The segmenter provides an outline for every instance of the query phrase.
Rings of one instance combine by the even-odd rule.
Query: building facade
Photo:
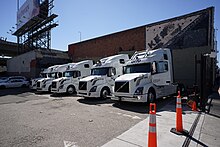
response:
[[[181,16],[158,22],[119,32],[96,38],[68,45],[68,53],[73,61],[78,61],[86,59],[90,59],[97,60],[104,57],[116,54],[123,53],[127,53],[132,54],[136,51],[148,49],[151,50],[163,47],[164,48],[171,48],[173,56],[174,76],[174,80],[178,83],[182,83],[188,87],[193,87],[193,85],[197,85],[202,89],[201,85],[204,85],[210,89],[214,82],[215,78],[216,59],[209,56],[212,53],[216,53],[214,31],[214,7],[209,7],[209,8]]]
[[[41,71],[46,68],[53,65],[58,65],[67,63],[71,62],[67,53],[61,51],[53,50],[41,49],[37,49],[39,50],[34,50],[17,56],[7,60],[7,74],[10,75],[22,75],[27,77],[28,78],[33,78],[38,77]]]

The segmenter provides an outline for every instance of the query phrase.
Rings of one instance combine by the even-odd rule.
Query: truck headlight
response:
[[[143,87],[138,87],[135,92],[134,95],[142,95],[143,93]]]
[[[97,86],[95,86],[91,88],[89,92],[96,92]]]

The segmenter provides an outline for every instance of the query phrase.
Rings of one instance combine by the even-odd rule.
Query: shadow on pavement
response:
[[[113,108],[114,107],[125,110],[139,113],[145,114],[149,113],[149,103],[142,103],[126,102],[116,102],[113,104]],[[162,98],[157,100],[156,102],[157,106],[156,110],[157,112],[164,111],[175,111],[175,107],[172,105],[175,105],[175,98],[173,97],[165,97],[167,98]],[[167,110],[168,109],[164,109],[162,108],[166,105],[170,105],[169,109]]]
[[[139,103],[123,102],[116,102],[113,104],[113,108],[114,107],[124,110],[135,112],[139,113],[146,114],[149,112],[149,106],[148,108],[149,104],[147,103]]]
[[[189,146],[189,144],[191,140],[195,142],[199,145],[203,147],[209,147],[207,145],[200,141],[194,138],[193,136],[189,135],[184,135],[188,138],[185,139],[189,139],[189,142],[184,142],[183,147]]]
[[[17,95],[22,94],[27,92],[31,92],[31,90],[27,87],[23,87],[21,88],[14,88],[0,89],[0,96],[15,95]]]
[[[79,102],[84,104],[93,105],[107,104],[111,104],[114,103],[111,99],[107,99],[93,98],[81,98],[77,100]]]
[[[70,97],[71,96],[76,97],[78,95],[74,94],[70,95],[71,94],[63,93],[53,93],[49,95],[52,97]]]

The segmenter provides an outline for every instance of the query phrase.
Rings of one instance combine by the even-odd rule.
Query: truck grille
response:
[[[129,82],[128,81],[124,81],[122,82],[115,82],[115,92],[120,92],[129,93]]]
[[[87,90],[87,82],[84,82],[80,81],[79,84],[79,90]]]
[[[56,88],[56,82],[52,82],[52,88]]]
[[[40,87],[40,82],[37,82],[37,87]]]

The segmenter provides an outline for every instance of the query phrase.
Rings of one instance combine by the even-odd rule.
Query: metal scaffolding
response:
[[[40,10],[39,14],[31,19],[20,28],[14,33],[13,33],[17,38],[18,50],[18,54],[20,54],[31,50],[38,49],[51,49],[51,29],[59,25],[53,20],[59,15],[53,14],[52,15],[52,10],[54,6],[53,2],[55,1],[53,0],[41,0],[40,3],[40,7],[39,5]]]

